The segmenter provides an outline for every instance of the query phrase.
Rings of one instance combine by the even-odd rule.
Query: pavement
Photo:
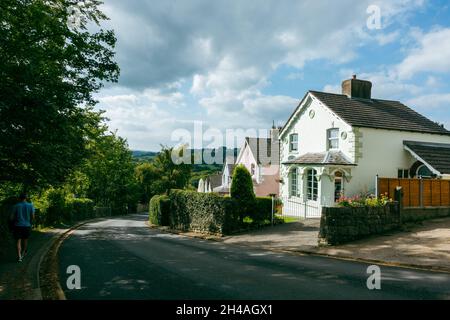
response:
[[[450,272],[450,218],[444,218],[425,221],[420,225],[409,225],[406,231],[374,236],[347,244],[336,246],[319,247],[317,244],[320,222],[317,218],[270,227],[253,232],[227,237],[220,240],[228,244],[237,244],[262,248],[270,250],[277,250],[318,254],[339,258],[363,260],[395,265],[446,271]]]
[[[62,231],[59,229],[49,229],[44,232],[38,231],[33,231],[29,241],[28,254],[21,263],[17,263],[17,258],[15,250],[15,245],[13,242],[9,243],[5,251],[0,260],[0,300],[42,300],[40,288],[38,269],[42,258],[46,252],[54,236]]]
[[[240,244],[206,240],[168,233],[146,226],[147,215],[131,215],[88,223],[75,230],[61,245],[59,252],[59,265],[60,283],[67,299],[251,299],[450,299],[450,274],[385,266],[381,266],[381,290],[369,290],[366,284],[368,276],[367,269],[370,264],[361,262],[332,259],[326,257],[279,252]],[[78,266],[81,271],[81,289],[68,289],[67,282],[73,274],[66,272],[70,266]]]

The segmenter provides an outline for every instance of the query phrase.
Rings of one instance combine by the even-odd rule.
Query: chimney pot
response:
[[[357,79],[357,75],[355,73],[352,77],[353,79]]]

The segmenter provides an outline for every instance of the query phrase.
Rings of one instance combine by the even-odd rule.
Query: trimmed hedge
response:
[[[193,231],[218,234],[230,234],[248,228],[250,225],[243,222],[246,217],[250,217],[252,226],[259,226],[264,225],[271,221],[272,217],[272,199],[268,197],[255,198],[255,204],[250,211],[243,212],[242,207],[242,202],[233,198],[220,196],[212,193],[200,193],[193,191],[175,190],[168,196],[155,196],[151,199],[149,207],[149,222],[154,225],[169,226],[173,229],[185,231]]]
[[[149,222],[154,225],[169,226],[170,202],[169,197],[165,195],[154,195],[151,199],[149,203]]]
[[[169,223],[171,228],[186,231],[190,230],[194,231],[219,234],[228,234],[239,229],[242,225],[242,221],[239,217],[239,212],[237,202],[230,198],[224,198],[212,193],[200,193],[193,191],[173,190],[169,196],[170,202],[170,206]]]
[[[256,199],[256,203],[254,212],[251,217],[255,223],[259,224],[263,224],[267,220],[271,221],[272,217],[272,198],[270,197],[257,197]]]
[[[91,199],[81,198],[73,198],[66,201],[65,215],[64,220],[67,222],[72,222],[95,218],[94,203]]]

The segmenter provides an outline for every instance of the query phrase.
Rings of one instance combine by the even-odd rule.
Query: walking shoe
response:
[[[23,260],[23,258],[21,257],[20,258],[19,256],[18,261],[20,264]]]
[[[21,257],[22,255],[22,259],[23,261],[23,257],[24,259],[27,254],[27,250],[25,251],[23,251]]]

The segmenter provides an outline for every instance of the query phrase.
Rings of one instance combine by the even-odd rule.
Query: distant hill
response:
[[[132,155],[134,160],[139,161],[149,161],[153,159],[159,153],[157,152],[148,151],[132,150]]]
[[[227,149],[226,147],[222,147],[222,155],[221,159],[216,159],[218,163],[209,165],[205,163],[205,159],[202,158],[204,154],[213,156],[214,157],[217,150],[209,149],[203,148],[205,149],[189,149],[193,156],[197,164],[193,167],[198,167],[193,170],[199,169],[204,166],[207,168],[221,168],[225,161],[226,157],[231,156],[237,157],[239,150],[238,148],[232,149]],[[158,152],[146,151],[136,150],[132,150],[132,155],[135,161],[141,162],[142,161],[150,161],[157,156]]]

